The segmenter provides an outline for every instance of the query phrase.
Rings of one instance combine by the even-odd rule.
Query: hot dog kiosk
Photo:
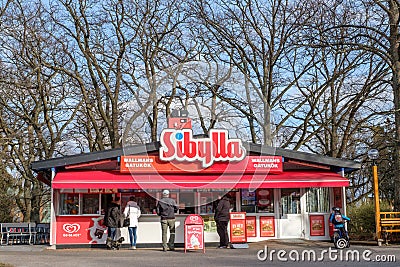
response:
[[[213,218],[213,206],[218,197],[228,193],[232,200],[231,207],[232,212],[246,212],[246,232],[248,243],[269,239],[300,238],[315,240],[329,240],[329,226],[327,222],[331,206],[341,207],[345,212],[345,187],[349,186],[349,181],[344,175],[360,168],[360,164],[352,161],[328,157],[302,152],[264,146],[229,138],[227,130],[215,129],[211,130],[208,136],[197,137],[193,135],[190,118],[184,118],[185,123],[183,127],[177,127],[176,118],[171,118],[167,129],[162,130],[159,142],[57,158],[34,162],[31,167],[38,175],[39,180],[51,186],[52,192],[51,215],[51,244],[60,247],[68,245],[90,245],[105,244],[106,236],[106,228],[103,224],[103,216],[108,204],[114,197],[120,196],[122,210],[130,196],[135,195],[142,212],[139,221],[137,247],[156,246],[161,243],[161,229],[158,217],[155,213],[155,207],[163,189],[169,189],[171,197],[175,199],[179,206],[179,211],[176,217],[176,243],[184,243],[184,221],[188,214],[200,214],[204,221],[204,243],[213,243],[219,240]],[[122,228],[121,233],[125,238],[125,243],[129,241],[127,228]]]

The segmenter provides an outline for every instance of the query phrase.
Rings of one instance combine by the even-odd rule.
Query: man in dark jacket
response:
[[[108,235],[106,243],[107,244],[107,248],[111,248],[111,243],[116,240],[117,229],[121,227],[121,214],[119,202],[119,198],[117,196],[109,205],[104,220],[105,224],[108,228]]]
[[[175,214],[178,210],[177,204],[173,198],[169,198],[169,190],[164,190],[162,194],[164,196],[158,202],[156,212],[157,210],[157,214],[161,217],[162,241],[163,251],[166,252],[168,247],[170,250],[174,250],[175,232]],[[168,228],[170,233],[170,237],[167,245],[167,234]]]
[[[214,219],[216,223],[217,228],[217,232],[220,238],[220,243],[218,248],[228,248],[229,238],[227,230],[228,223],[229,221],[230,201],[228,196],[224,195],[218,202],[218,203],[215,210]]]

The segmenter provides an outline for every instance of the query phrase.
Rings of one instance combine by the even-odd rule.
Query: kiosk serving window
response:
[[[236,191],[232,191],[217,189],[203,189],[201,190],[197,190],[198,201],[199,205],[199,211],[198,211],[201,215],[203,219],[204,223],[204,232],[216,232],[216,223],[214,219],[214,214],[216,205],[218,201],[218,197],[223,195],[228,194],[231,200],[231,210],[235,212],[236,195]]]
[[[99,214],[99,199],[100,195],[98,194],[82,194],[82,214]]]
[[[327,188],[308,188],[306,194],[306,205],[307,212],[322,212],[324,213],[329,212],[329,189]]]
[[[274,213],[274,206],[273,204],[274,200],[273,189],[267,188],[261,188],[263,189],[251,190],[245,189],[241,189],[241,210],[250,213]]]
[[[227,194],[230,196],[232,203],[231,208],[233,209],[236,207],[232,204],[236,202],[235,192],[233,191],[231,192],[227,190],[211,189],[204,189],[202,190],[198,190],[199,202],[200,206],[199,204],[200,209],[198,212],[201,214],[213,214],[215,210],[214,210],[218,200],[218,197]]]
[[[143,215],[144,214],[155,214],[157,194],[157,191],[153,190],[148,190],[144,191],[140,190],[131,190],[131,192],[125,192],[121,194],[121,198],[122,202],[121,205],[123,210],[124,209],[131,196],[135,196],[135,200],[140,208]]]
[[[60,194],[60,207],[59,214],[62,215],[70,215],[68,214],[74,215],[79,214],[79,194],[75,193],[62,193],[64,194]]]
[[[108,206],[114,198],[116,196],[120,197],[122,210],[124,209],[131,196],[135,196],[139,207],[141,208],[142,214],[155,214],[157,195],[157,191],[129,190],[129,192],[116,190],[106,190],[98,189],[96,193],[95,190],[82,190],[64,189],[59,191],[59,204],[58,215],[89,215],[98,214],[105,215]],[[176,193],[172,193],[171,196],[176,198]]]
[[[83,215],[102,214],[100,207],[101,201],[100,201],[102,194],[92,193],[83,193],[77,192],[71,189],[72,193],[64,192],[68,190],[64,190],[59,193],[59,206],[58,215]],[[112,198],[111,194],[103,194],[104,195],[108,195]]]

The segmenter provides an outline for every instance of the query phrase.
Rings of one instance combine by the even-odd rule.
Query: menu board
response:
[[[256,237],[256,217],[254,216],[247,216],[246,219],[246,233],[247,237]]]
[[[260,216],[260,220],[259,218],[260,224],[260,236],[263,237],[274,237],[275,235],[275,218],[272,216]]]
[[[246,234],[246,213],[244,212],[231,212],[230,215],[230,239],[231,243],[242,243],[247,241]]]
[[[324,215],[310,215],[310,235],[313,236],[325,236],[325,230],[324,219]]]
[[[245,206],[250,205],[255,205],[256,197],[255,190],[251,191],[247,189],[242,189],[241,192],[242,199],[242,203],[241,204]]]

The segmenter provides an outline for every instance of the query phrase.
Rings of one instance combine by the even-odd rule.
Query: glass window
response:
[[[218,199],[218,195],[221,195],[221,193],[215,192],[209,191],[211,192],[201,192],[199,193],[200,197],[200,214],[213,214],[214,212],[215,201]]]
[[[199,198],[199,210],[200,214],[212,214],[215,212],[215,208],[218,202],[218,198],[223,195],[228,194],[231,199],[231,210],[235,212],[236,195],[236,191],[230,191],[215,189],[205,189],[203,190],[198,190]]]
[[[306,194],[306,200],[307,206],[306,208],[307,212],[325,212],[323,213],[329,212],[329,189],[327,188],[308,188]]]
[[[301,213],[300,204],[300,189],[281,189],[281,200],[280,202],[281,206],[282,214],[299,214]]]
[[[260,213],[273,213],[274,211],[274,200],[273,189],[257,189],[256,194],[256,202],[257,212]]]
[[[99,214],[99,194],[83,194],[82,197],[82,214]]]
[[[75,193],[66,193],[64,194],[60,194],[60,212],[59,210],[60,215],[64,215],[73,214],[71,215],[79,214],[79,194]]]
[[[250,213],[274,213],[274,198],[273,189],[269,188],[261,188],[263,189],[251,190],[245,189],[241,189],[241,210]]]
[[[105,215],[109,204],[111,203],[115,196],[114,194],[101,194],[101,209],[100,214]]]
[[[121,195],[122,201],[122,210],[124,210],[126,206],[126,204],[131,196],[135,196],[135,202],[136,200],[138,206],[140,207],[142,214],[154,214],[156,213],[155,208],[156,210],[157,192],[160,190],[153,191],[149,190],[145,191],[139,190],[135,190],[129,193],[124,193]],[[172,198],[174,193],[171,193]]]

